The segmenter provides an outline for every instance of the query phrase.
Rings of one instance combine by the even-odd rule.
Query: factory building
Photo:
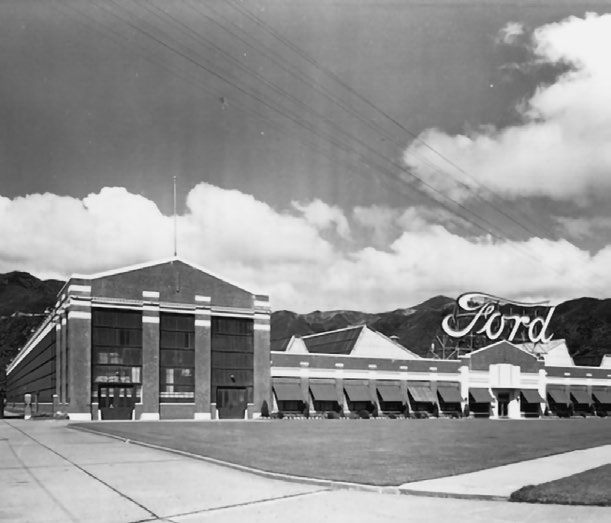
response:
[[[59,293],[57,304],[7,369],[8,409],[22,410],[29,401],[33,415],[65,413],[73,420],[246,419],[259,417],[262,411],[281,412],[286,416],[375,415],[420,417],[437,416],[473,416],[516,419],[546,415],[604,415],[611,412],[611,359],[605,357],[600,367],[575,366],[562,339],[526,344],[494,339],[482,347],[451,359],[423,358],[391,339],[363,325],[270,342],[270,306],[268,296],[255,294],[183,259],[174,258],[94,274],[72,276]]]
[[[422,358],[364,325],[290,339],[287,343],[273,343],[271,371],[275,408],[289,415],[323,415],[333,410],[344,415],[367,410],[370,414],[419,417],[438,416],[465,416],[517,419],[542,416],[546,413],[559,416],[611,414],[611,366],[605,358],[600,367],[575,366],[562,339],[544,344],[519,346],[505,341],[499,341],[455,359],[432,359]]]
[[[72,276],[60,292],[56,306],[7,369],[7,406],[23,406],[24,400],[30,401],[34,414],[65,412],[73,420],[106,419],[176,419],[251,418],[260,413],[263,402],[271,400],[270,379],[270,310],[268,296],[254,294],[178,257],[96,274]]]

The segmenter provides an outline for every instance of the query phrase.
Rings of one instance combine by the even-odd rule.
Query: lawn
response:
[[[470,420],[284,420],[252,422],[104,422],[81,424],[86,428],[126,438],[189,452],[267,471],[310,477],[379,485],[397,485],[407,482],[464,473],[568,451],[608,444],[610,440],[611,419],[585,419],[514,421]]]
[[[588,505],[611,506],[611,465],[606,465],[577,474],[543,484],[526,486],[513,493],[510,498],[511,501],[538,503],[551,503],[577,505]]]

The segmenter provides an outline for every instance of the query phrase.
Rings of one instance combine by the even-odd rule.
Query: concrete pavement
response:
[[[270,479],[163,451],[125,443],[111,438],[69,429],[66,422],[48,421],[0,420],[0,521],[21,522],[124,522],[165,521],[177,523],[246,521],[251,522],[299,522],[324,521],[341,522],[444,521],[497,522],[522,521],[553,522],[574,521],[584,523],[611,520],[611,508],[520,504],[501,501],[437,498],[334,489]]]
[[[442,478],[401,484],[401,489],[406,492],[419,493],[434,493],[438,495],[454,495],[458,496],[507,498],[513,492],[526,485],[543,483],[562,478],[611,463],[611,445],[569,452],[532,460],[496,467],[481,471]]]

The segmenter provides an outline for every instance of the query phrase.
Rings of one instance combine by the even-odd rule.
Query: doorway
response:
[[[510,398],[509,392],[497,392],[498,412],[498,417],[508,417],[508,409]]]
[[[216,402],[219,418],[220,419],[244,419],[247,407],[247,388],[231,387],[219,387],[217,390],[217,395]]]
[[[136,401],[136,389],[134,384],[122,383],[105,383],[98,385],[97,397],[98,401],[98,407],[100,411],[102,420],[132,420],[134,407]]]

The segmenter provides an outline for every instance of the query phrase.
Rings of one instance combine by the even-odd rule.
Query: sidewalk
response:
[[[32,522],[142,523],[152,521],[179,523],[214,522],[309,523],[313,521],[327,521],[335,523],[439,522],[467,521],[474,523],[529,521],[590,523],[611,520],[611,508],[524,504],[501,501],[423,497],[327,488],[266,478],[191,458],[68,428],[67,422],[47,421],[0,420],[0,520],[13,523]],[[568,462],[563,455],[561,468],[586,465]],[[525,469],[520,474],[533,475],[536,471]],[[490,470],[464,476],[485,475]],[[607,447],[602,447],[606,457],[610,451]],[[405,484],[410,489],[416,484]]]
[[[511,493],[526,485],[544,483],[582,472],[611,462],[611,444],[599,447],[564,453],[542,458],[502,466],[480,471],[437,479],[406,483],[400,486],[402,491],[412,493],[434,493],[438,495],[490,498],[508,498]]]

